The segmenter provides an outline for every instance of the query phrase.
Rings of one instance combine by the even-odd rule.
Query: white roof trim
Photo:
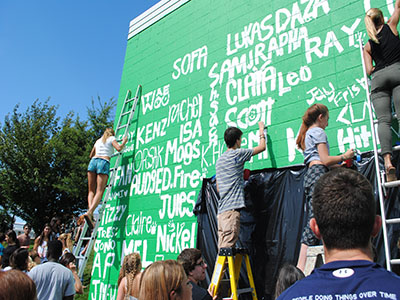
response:
[[[129,28],[128,40],[145,29],[164,17],[164,16],[178,8],[190,0],[163,0],[153,6],[137,17],[133,19],[130,23]]]

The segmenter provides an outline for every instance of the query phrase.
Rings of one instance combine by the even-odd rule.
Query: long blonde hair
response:
[[[132,253],[130,254],[125,256],[121,268],[119,275],[118,281],[118,285],[119,287],[121,281],[125,276],[126,278],[126,286],[127,290],[126,294],[127,296],[131,295],[132,291],[134,287],[133,282],[135,278],[141,271],[142,267],[140,254],[138,253]],[[135,296],[139,296],[137,295],[132,295]]]
[[[105,132],[103,133],[102,140],[103,144],[106,143],[108,137],[113,136],[115,136],[115,132],[113,128],[106,128]]]
[[[329,112],[327,107],[323,104],[318,103],[309,107],[306,111],[302,118],[302,123],[299,134],[296,140],[296,144],[300,149],[305,150],[305,139],[306,133],[310,126],[314,124],[317,120],[320,114],[321,115],[326,116],[328,112]]]
[[[63,242],[63,247],[64,247],[64,245],[71,251],[72,251],[73,243],[71,238],[71,234],[69,233],[65,233],[61,234],[58,238],[58,240],[63,241],[65,241],[65,245]],[[64,248],[63,248],[63,250],[66,249]]]
[[[377,27],[378,27],[384,24],[383,14],[381,10],[377,8],[370,8],[366,13],[364,20],[367,32],[370,39],[374,41],[375,43],[379,44],[379,41],[377,37]]]
[[[175,291],[179,296],[181,293],[181,288],[182,284],[187,278],[186,274],[181,264],[175,260],[167,260],[163,261],[157,261],[153,263],[145,269],[141,278],[140,285],[140,291],[139,300],[164,300],[170,298],[170,292]]]

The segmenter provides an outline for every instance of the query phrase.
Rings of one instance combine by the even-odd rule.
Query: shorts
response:
[[[240,211],[236,210],[229,210],[217,215],[218,227],[218,249],[223,248],[231,248],[235,247],[236,241],[238,240],[240,228]]]
[[[88,168],[88,171],[91,172],[98,174],[102,174],[109,175],[110,169],[110,162],[104,159],[100,158],[92,158],[90,161]]]

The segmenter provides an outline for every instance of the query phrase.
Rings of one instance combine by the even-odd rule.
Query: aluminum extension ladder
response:
[[[85,236],[89,227],[86,221],[84,226],[80,234],[80,237],[73,253],[79,263],[78,276],[82,277],[86,265],[90,254],[96,239],[98,229],[105,210],[105,206],[110,197],[112,188],[114,184],[117,169],[120,163],[123,152],[113,153],[112,157],[117,156],[113,168],[110,168],[110,174],[108,183],[106,186],[106,192],[99,205],[98,214],[94,220],[93,229],[90,236],[86,237]],[[135,97],[131,98],[131,92],[129,89],[126,95],[123,106],[121,110],[115,132],[116,136],[126,136],[128,133],[138,101],[141,97],[142,87],[138,84]],[[90,241],[84,255],[80,255],[81,246],[84,241]],[[122,135],[117,134],[122,131],[124,131]]]
[[[379,152],[377,148],[377,142],[375,126],[375,122],[373,117],[372,108],[372,104],[370,98],[370,94],[368,86],[368,79],[366,71],[364,58],[363,53],[363,46],[362,37],[360,33],[359,38],[359,45],[362,63],[365,85],[370,122],[370,124],[372,135],[373,146],[375,165],[376,174],[380,207],[382,223],[383,238],[387,270],[391,271],[391,264],[400,264],[400,259],[391,259],[387,230],[387,225],[392,224],[400,223],[400,218],[388,219],[386,217],[385,205],[384,204],[385,199],[386,189],[400,186],[400,180],[390,182],[386,182],[385,171],[380,170],[379,163]],[[400,147],[394,147],[393,150],[394,151],[400,150]]]
[[[228,262],[228,266],[230,278],[231,291],[232,295],[231,298],[234,300],[238,300],[239,294],[246,293],[252,293],[252,300],[257,300],[256,290],[252,273],[251,266],[247,249],[241,248],[221,248],[219,253],[215,267],[213,273],[210,285],[208,290],[212,292],[213,299],[217,294],[223,276],[225,272],[226,265],[226,261]],[[243,258],[245,259],[246,269],[250,285],[250,288],[238,289],[238,284],[239,276]]]

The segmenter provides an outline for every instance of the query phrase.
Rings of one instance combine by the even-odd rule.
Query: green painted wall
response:
[[[126,151],[96,242],[90,299],[116,299],[116,285],[122,256],[133,251],[140,251],[144,266],[155,260],[175,258],[183,248],[196,246],[196,218],[191,214],[203,178],[215,175],[215,162],[224,150],[223,134],[228,125],[238,126],[244,132],[242,147],[254,147],[258,143],[257,122],[262,119],[268,126],[268,151],[255,157],[245,166],[250,169],[287,166],[302,163],[302,153],[296,149],[294,141],[301,123],[301,117],[309,105],[318,102],[327,105],[330,111],[330,119],[327,131],[332,154],[339,154],[350,147],[365,151],[373,148],[365,100],[364,84],[357,38],[361,34],[366,42],[363,18],[366,7],[381,7],[387,16],[394,8],[382,0],[297,0],[264,1],[260,0],[192,0],[132,38],[128,42],[116,115],[121,109],[127,90],[135,91],[138,84],[143,85],[143,95],[135,116],[136,121],[132,126]]]

